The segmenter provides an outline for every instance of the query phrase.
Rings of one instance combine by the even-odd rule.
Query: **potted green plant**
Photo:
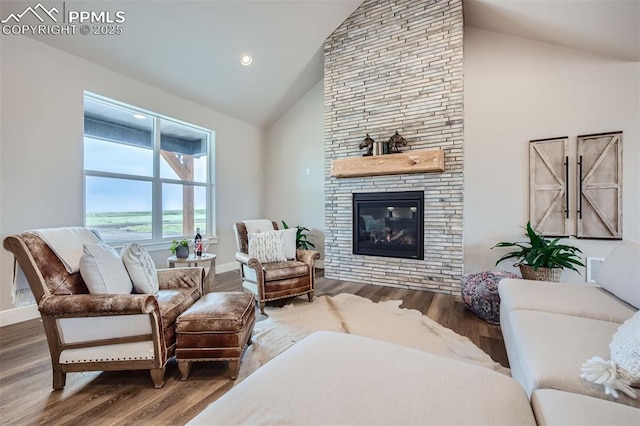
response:
[[[188,258],[189,252],[188,241],[185,239],[179,241],[177,240],[173,240],[170,247],[170,252],[179,258]]]
[[[559,282],[564,267],[580,273],[575,266],[584,266],[577,253],[582,253],[579,248],[572,246],[559,244],[560,237],[553,240],[545,239],[542,235],[534,230],[528,222],[525,228],[529,241],[527,242],[498,242],[492,249],[498,247],[516,247],[518,248],[502,256],[496,263],[496,265],[502,261],[508,259],[513,258],[517,259],[519,268],[524,279],[540,280]]]
[[[308,240],[309,234],[308,235],[309,230],[308,228],[297,225],[296,242],[296,247],[300,249],[307,250],[311,248],[315,248],[315,246],[312,242]],[[282,221],[283,227],[285,229],[289,229],[289,227],[285,221]]]

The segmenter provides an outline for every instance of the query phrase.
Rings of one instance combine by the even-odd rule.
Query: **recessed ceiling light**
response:
[[[145,115],[139,114],[134,114],[133,117],[137,119],[146,119],[147,117]]]
[[[245,66],[249,66],[252,62],[253,60],[251,56],[249,55],[244,55],[241,59],[241,64]]]

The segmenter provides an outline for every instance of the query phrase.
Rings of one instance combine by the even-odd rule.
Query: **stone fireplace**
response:
[[[332,279],[454,294],[458,294],[463,265],[463,23],[461,0],[367,0],[326,40],[324,48],[325,136],[325,276]],[[444,153],[444,172],[350,177],[331,177],[330,172],[331,162],[340,158],[362,156],[358,146],[367,133],[376,141],[385,141],[397,131],[409,142],[402,150],[441,149]],[[423,195],[423,210],[420,214],[422,233],[403,239],[408,244],[413,237],[421,240],[423,252],[406,257],[382,256],[370,251],[373,242],[384,243],[387,236],[378,229],[392,223],[390,239],[406,229],[413,210],[387,205],[355,215],[353,206],[354,194],[415,192]],[[354,243],[354,230],[362,227],[368,235]],[[388,207],[394,207],[390,219]]]
[[[400,192],[354,193],[352,206],[353,216],[352,224],[353,232],[353,254],[412,259],[424,259],[423,236],[423,192],[417,191]]]

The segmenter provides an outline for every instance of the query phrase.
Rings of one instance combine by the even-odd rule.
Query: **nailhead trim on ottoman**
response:
[[[504,278],[520,278],[518,275],[504,271],[492,271],[488,272],[472,273],[464,275],[461,279],[461,291],[462,297],[465,307],[481,318],[492,324],[499,324],[499,315],[500,299],[498,291],[498,282]]]

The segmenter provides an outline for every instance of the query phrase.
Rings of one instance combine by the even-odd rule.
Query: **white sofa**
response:
[[[583,411],[593,404],[600,406],[601,402],[594,402],[594,398],[610,401],[612,409],[621,409],[626,406],[640,407],[640,398],[633,399],[620,391],[617,399],[605,394],[603,386],[588,382],[580,377],[582,365],[595,355],[610,360],[610,344],[613,335],[624,321],[636,313],[640,304],[640,243],[625,242],[618,245],[604,261],[596,278],[599,285],[556,283],[513,279],[504,279],[499,284],[501,325],[513,378],[520,383],[532,400],[534,408],[542,401],[549,398],[549,392],[543,389],[564,391],[574,395],[568,397]],[[636,410],[636,424],[640,424],[640,410]]]
[[[410,425],[602,425],[608,424],[636,425],[640,410],[612,402],[555,390],[536,390],[531,403],[522,387],[513,379],[492,370],[408,348],[363,337],[333,332],[315,332],[263,366],[192,419],[189,425],[276,424],[307,425],[405,424]]]
[[[492,370],[393,344],[353,335],[325,331],[312,334],[266,364],[205,409],[188,424],[195,425],[270,424],[308,425],[399,424],[407,425],[422,424],[475,424],[536,425],[525,391],[513,379]]]
[[[328,332],[314,333],[263,366],[200,413],[188,424],[195,425],[266,424],[351,424],[562,425],[640,425],[640,409],[615,401],[606,400],[602,390],[580,379],[580,365],[596,354],[608,359],[608,344],[617,327],[637,310],[604,290],[593,286],[510,280],[500,282],[503,330],[514,379],[491,370],[412,349],[353,335]],[[605,271],[618,263],[610,262]],[[630,281],[638,287],[640,280]]]

